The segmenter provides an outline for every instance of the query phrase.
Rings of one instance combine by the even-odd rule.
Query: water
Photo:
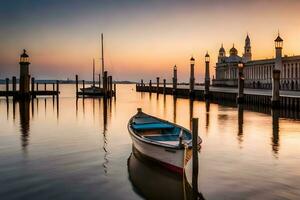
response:
[[[182,178],[169,173],[154,165],[132,154],[132,144],[126,127],[129,118],[136,113],[136,107],[142,107],[145,112],[172,121],[189,128],[191,117],[199,117],[199,133],[203,140],[199,163],[199,189],[206,199],[299,199],[300,193],[300,121],[296,119],[285,118],[286,113],[271,112],[265,109],[259,109],[265,112],[254,112],[242,107],[236,108],[196,101],[192,102],[186,99],[178,99],[174,101],[172,96],[167,96],[143,93],[136,93],[133,85],[118,85],[117,99],[110,102],[104,103],[102,99],[80,99],[76,102],[74,91],[75,85],[60,85],[61,95],[58,103],[50,97],[35,99],[33,103],[13,104],[12,100],[0,99],[0,193],[1,199],[139,199],[143,198],[162,199],[183,199]],[[293,114],[289,114],[293,118],[298,118]]]

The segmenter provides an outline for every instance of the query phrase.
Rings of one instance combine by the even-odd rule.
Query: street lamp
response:
[[[192,65],[196,64],[195,63],[195,59],[192,57],[191,56],[190,63]]]
[[[205,62],[210,62],[210,57],[208,53],[208,51],[205,56]]]
[[[244,63],[243,62],[239,62],[238,64],[238,68],[241,69],[243,69],[244,65]]]

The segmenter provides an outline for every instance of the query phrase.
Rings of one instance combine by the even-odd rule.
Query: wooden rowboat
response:
[[[183,127],[173,123],[151,116],[147,114],[143,113],[141,109],[138,109],[138,113],[132,117],[129,121],[128,126],[128,130],[132,139],[134,148],[140,153],[148,158],[156,161],[170,170],[178,173],[182,174],[184,166],[187,161],[184,159],[190,157],[192,146],[192,136],[191,132],[187,129]],[[201,139],[198,137],[198,143],[201,144]]]

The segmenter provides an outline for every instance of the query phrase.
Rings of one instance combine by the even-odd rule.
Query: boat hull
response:
[[[131,133],[131,136],[133,143],[134,148],[140,153],[144,156],[150,159],[155,161],[170,170],[177,173],[183,174],[184,160],[184,153],[185,149],[184,148],[180,149],[170,148],[153,144],[145,142],[136,137]]]

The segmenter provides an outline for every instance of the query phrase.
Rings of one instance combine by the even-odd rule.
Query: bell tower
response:
[[[244,52],[243,57],[246,62],[251,61],[252,59],[251,47],[251,43],[249,35],[247,33],[247,36],[245,40]]]
[[[226,57],[226,52],[223,46],[223,44],[222,42],[221,48],[219,50],[218,59],[218,63],[219,63],[223,62],[225,57]]]

